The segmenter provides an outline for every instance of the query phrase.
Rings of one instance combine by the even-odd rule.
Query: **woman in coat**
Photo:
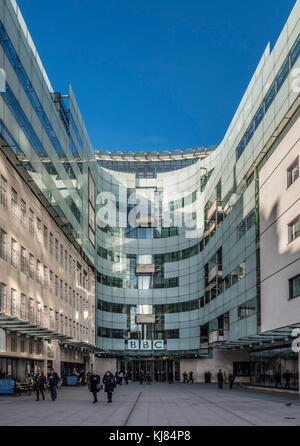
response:
[[[105,387],[104,386],[104,391],[107,392],[108,403],[110,402],[111,404],[112,400],[112,391],[113,393],[115,386],[116,388],[115,376],[114,378],[113,374],[109,371],[108,370],[104,376],[102,381]]]
[[[44,394],[45,388],[46,378],[43,373],[42,370],[38,370],[38,371],[34,379],[34,386],[36,393],[37,398],[36,401],[39,401],[39,394],[41,391],[41,393],[43,400],[45,400],[45,396]]]
[[[96,370],[94,370],[93,373],[90,378],[90,392],[94,393],[93,394],[94,399],[93,403],[95,403],[98,401],[97,398],[97,392],[100,390],[96,389],[100,382],[100,376],[98,375]]]

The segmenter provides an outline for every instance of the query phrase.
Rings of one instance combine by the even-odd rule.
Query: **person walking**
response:
[[[173,373],[174,372],[170,371],[168,373],[168,380],[169,384],[172,384],[173,380]]]
[[[207,371],[207,382],[210,383],[211,383],[211,375],[210,371]]]
[[[190,383],[194,383],[193,374],[193,372],[191,371],[189,372],[189,376],[188,383],[192,382]]]
[[[45,400],[45,396],[44,391],[45,393],[45,388],[46,378],[43,373],[42,370],[38,370],[38,371],[34,379],[34,386],[36,393],[36,397],[37,395],[36,401],[39,401],[39,393],[41,393],[43,400]]]
[[[147,385],[151,385],[151,382],[152,380],[150,371],[149,370],[146,374],[146,381]]]
[[[229,384],[229,388],[232,389],[233,387],[233,385],[235,377],[233,373],[230,373],[228,378]]]
[[[97,394],[99,391],[98,386],[100,382],[100,376],[98,375],[96,370],[94,370],[90,378],[90,392],[92,392],[94,398],[93,403],[94,403],[98,402],[97,398]]]
[[[88,390],[90,390],[90,382],[91,378],[93,375],[92,371],[90,369],[87,373],[86,378],[88,386]]]
[[[127,370],[125,370],[124,375],[124,380],[126,385],[128,385],[128,383],[129,375]]]
[[[59,377],[57,373],[56,372],[55,373],[53,367],[52,369],[51,367],[50,372],[48,375],[48,379],[52,401],[55,401],[57,398],[57,388],[59,381]]]
[[[218,385],[221,390],[223,387],[224,378],[223,376],[222,369],[219,369],[219,371],[217,375]]]
[[[279,372],[280,371],[277,371],[274,376],[275,381],[275,385],[277,388],[279,384],[281,387],[281,376]]]
[[[143,384],[144,378],[144,371],[142,370],[140,370],[139,375],[139,380],[140,384]]]
[[[186,371],[184,371],[183,374],[183,383],[187,383],[188,381],[188,376]]]
[[[108,401],[106,402],[111,403],[112,401],[112,392],[113,392],[116,385],[115,379],[113,375],[110,371],[107,371],[105,375],[104,376],[102,381],[105,387],[104,390],[107,394]]]

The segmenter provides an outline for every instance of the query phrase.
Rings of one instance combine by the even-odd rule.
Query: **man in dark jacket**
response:
[[[39,393],[41,393],[43,400],[45,400],[44,389],[45,391],[44,387],[46,382],[46,378],[41,370],[38,370],[38,372],[35,377],[34,380],[34,388],[36,392],[37,399],[35,400],[39,401]]]
[[[95,403],[98,401],[97,398],[97,392],[99,391],[97,388],[97,387],[100,382],[100,376],[98,375],[96,370],[94,370],[90,378],[90,392],[94,393],[93,394],[94,399],[93,403]]]
[[[127,370],[125,370],[124,375],[124,380],[126,384],[127,386],[128,384],[129,374]]]
[[[223,387],[224,378],[223,376],[222,369],[219,369],[219,371],[217,375],[218,384],[220,389],[224,388]]]
[[[51,367],[50,372],[48,375],[48,379],[50,390],[52,401],[55,401],[57,397],[57,388],[59,381],[59,377],[57,373],[56,372],[55,373],[53,367],[52,369]]]
[[[231,389],[233,388],[233,385],[235,377],[233,373],[230,373],[228,378],[230,390]]]
[[[110,402],[111,404],[112,400],[112,391],[113,393],[115,386],[116,388],[115,376],[114,378],[113,374],[109,371],[108,370],[104,376],[102,381],[105,387],[104,386],[104,391],[107,393],[108,403]]]

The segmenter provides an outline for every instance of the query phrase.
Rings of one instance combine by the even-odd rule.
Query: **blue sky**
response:
[[[273,46],[296,0],[89,0],[88,0],[18,0],[21,10],[54,89],[63,93],[67,93],[67,82],[71,81],[94,149],[142,150],[176,149],[218,144],[222,139],[263,52],[268,42]]]

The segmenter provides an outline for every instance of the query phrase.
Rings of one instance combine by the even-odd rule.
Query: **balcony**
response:
[[[216,227],[216,223],[213,223],[208,230],[204,232],[204,237],[207,237],[213,232]]]
[[[207,220],[211,220],[212,217],[216,212],[224,214],[222,213],[224,212],[222,207],[218,203],[220,202],[217,200],[215,200],[211,206],[208,212],[207,218],[209,219]]]
[[[219,265],[216,265],[209,271],[208,276],[208,282],[210,282],[216,277],[222,277],[222,270],[219,270]]]
[[[136,273],[140,275],[151,275],[155,273],[155,264],[137,264],[136,267]]]
[[[213,344],[214,343],[228,341],[230,340],[229,331],[230,330],[220,329],[218,330],[216,330],[209,333],[209,344]]]

